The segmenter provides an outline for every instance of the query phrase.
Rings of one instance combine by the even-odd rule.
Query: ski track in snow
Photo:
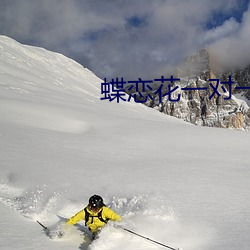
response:
[[[24,125],[30,127],[44,129],[61,132],[71,133],[76,134],[80,133],[84,133],[90,130],[91,126],[87,122],[75,119],[70,117],[66,115],[64,109],[64,114],[62,109],[56,108],[52,108],[47,105],[43,105],[33,104],[31,107],[30,103],[10,101],[6,100],[6,101],[1,103],[0,109],[0,113],[4,113],[4,109],[8,108],[9,112],[2,117],[2,121],[14,122],[18,124]],[[20,107],[23,110],[20,113]]]

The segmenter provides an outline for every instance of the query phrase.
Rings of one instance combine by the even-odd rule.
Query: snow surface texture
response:
[[[180,247],[186,250],[210,250],[214,249],[227,250],[234,249],[249,250],[250,246],[250,189],[249,148],[250,136],[249,132],[210,128],[198,127],[160,113],[143,105],[123,102],[119,104],[100,100],[101,80],[88,70],[75,62],[61,55],[40,48],[24,46],[9,38],[1,36],[0,41],[0,195],[1,226],[0,249],[79,249],[102,250],[106,249],[135,250],[163,249],[162,247],[110,225],[103,229],[98,239],[92,243],[86,235],[86,229],[83,222],[66,230],[63,239],[48,238],[36,221],[40,221],[53,230],[66,221],[58,217],[68,218],[83,208],[87,204],[89,196],[96,193],[102,195],[106,204],[123,217],[122,226],[145,236],[173,247]]]

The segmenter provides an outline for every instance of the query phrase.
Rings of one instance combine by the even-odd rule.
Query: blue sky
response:
[[[240,0],[237,2],[237,6],[230,11],[228,12],[224,12],[223,9],[219,9],[211,13],[211,18],[208,19],[206,26],[207,29],[211,29],[221,25],[225,22],[224,21],[229,19],[233,17],[237,22],[241,23],[244,12],[246,12],[248,8],[249,0]]]
[[[174,68],[185,58],[200,49],[206,47],[210,48],[213,53],[222,64],[233,63],[237,65],[245,65],[250,63],[248,52],[250,48],[250,19],[249,0],[108,0],[46,0],[42,1],[24,0],[0,0],[0,34],[9,36],[20,42],[39,46],[62,53],[76,60],[103,78],[125,77],[129,80],[141,78],[154,78],[167,73],[170,69]]]

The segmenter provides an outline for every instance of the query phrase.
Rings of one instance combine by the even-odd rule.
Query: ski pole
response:
[[[173,250],[181,250],[178,248],[174,248],[166,245],[162,243],[156,241],[144,236],[130,230],[125,228],[121,228],[124,230],[130,233],[145,239],[152,242],[167,248]]]
[[[48,228],[42,224],[42,223],[37,220],[37,223],[43,227],[45,229],[43,230],[48,230]]]

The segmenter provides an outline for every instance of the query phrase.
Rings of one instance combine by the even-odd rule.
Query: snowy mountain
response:
[[[159,86],[154,89],[143,94],[153,96],[153,100],[149,99],[145,104],[150,107],[156,109],[165,114],[176,117],[196,125],[212,127],[228,128],[249,130],[250,126],[250,109],[247,103],[250,103],[249,98],[249,90],[242,89],[238,90],[234,87],[250,87],[249,74],[249,69],[221,71],[217,64],[215,64],[208,50],[202,49],[193,55],[187,58],[185,62],[178,67],[176,76],[180,81],[174,81],[171,85],[171,89],[177,89],[170,95],[166,95],[160,102],[158,95],[154,94]],[[169,82],[163,85],[162,91],[163,95],[169,92],[167,86]],[[226,84],[229,80],[229,76],[234,83],[230,86]],[[137,100],[142,99],[137,92]],[[219,82],[218,87],[217,85],[217,79]],[[210,81],[211,78],[215,80]],[[130,94],[135,90],[133,89]]]
[[[249,66],[241,68],[234,69],[228,70],[226,72],[219,74],[218,74],[222,80],[226,78],[230,75],[232,76],[237,86],[244,87],[250,87],[250,64]],[[250,89],[244,89],[242,90],[235,90],[236,94],[239,94],[240,97],[245,99],[249,106],[250,102]]]
[[[91,243],[84,233],[86,229],[83,222],[67,231],[62,239],[49,239],[35,220],[38,220],[53,229],[58,222],[64,223],[58,216],[69,218],[85,206],[90,196],[95,193],[102,195],[106,204],[123,217],[122,225],[131,230],[175,248],[180,247],[186,250],[233,250],[237,249],[248,250],[250,245],[249,235],[250,201],[249,141],[250,134],[242,131],[218,129],[194,126],[173,117],[167,116],[143,105],[132,102],[116,103],[101,99],[101,80],[88,70],[65,56],[39,48],[22,45],[8,37],[0,36],[0,196],[1,226],[0,249],[73,249],[108,250],[164,249],[158,245],[109,225],[102,231],[99,238]]]
[[[236,74],[236,70],[226,70],[222,71],[222,67],[215,63],[215,60],[208,49],[203,49],[188,58],[184,64],[179,67],[179,76],[181,79],[180,85],[185,87],[198,88],[206,87],[208,89],[204,91],[197,90],[185,91],[184,92],[182,97],[187,104],[188,115],[185,119],[195,124],[199,124],[205,126],[229,128],[242,129],[249,129],[250,125],[250,109],[247,104],[249,100],[243,101],[240,95],[236,95],[240,98],[236,97],[235,93],[246,93],[247,95],[248,90],[237,90],[238,87],[250,87],[250,82],[242,77],[238,74]],[[228,83],[230,76],[233,83],[231,85]],[[216,79],[220,80],[217,89],[216,87],[217,83]]]

